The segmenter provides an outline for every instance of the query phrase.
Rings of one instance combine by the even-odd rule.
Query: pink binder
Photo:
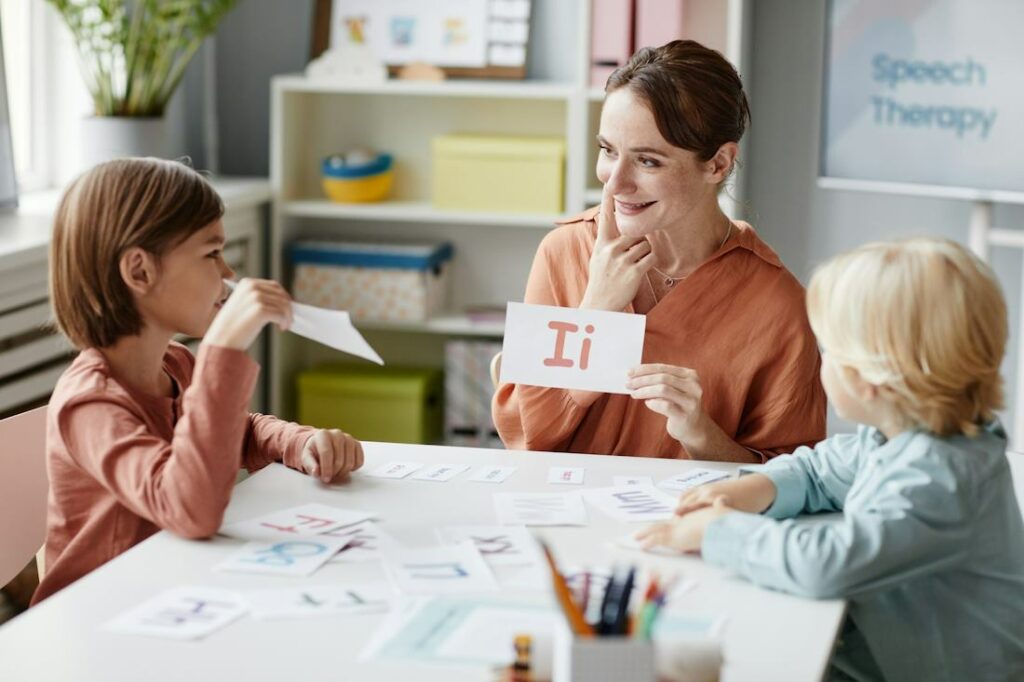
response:
[[[633,0],[593,0],[592,9],[591,40],[591,84],[595,87],[603,88],[610,74],[628,60],[633,51]]]
[[[651,46],[660,46],[673,40],[684,38],[684,8],[685,0],[635,0],[636,4],[635,19],[635,49]]]

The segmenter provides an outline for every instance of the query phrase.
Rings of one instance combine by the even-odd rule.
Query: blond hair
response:
[[[211,185],[198,173],[182,163],[151,158],[125,158],[100,164],[75,179],[63,195],[56,214],[50,248],[49,291],[57,326],[77,348],[110,346],[123,336],[139,334],[144,323],[120,272],[120,257],[130,248],[137,247],[159,256],[224,215],[223,203]]]
[[[867,244],[830,260],[815,272],[808,290],[808,310],[811,327],[836,364],[855,369],[865,381],[878,387],[906,426],[922,427],[941,436],[977,433],[978,424],[990,421],[1003,405],[1003,388],[1000,370],[1008,335],[1006,306],[999,285],[991,269],[961,245],[943,239],[918,238],[902,241]]]

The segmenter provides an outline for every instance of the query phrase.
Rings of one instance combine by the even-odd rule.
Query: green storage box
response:
[[[298,375],[298,419],[300,423],[323,428],[340,428],[362,440],[408,443],[440,443],[443,431],[443,377],[440,369],[365,366],[357,365],[325,365],[306,370]]]

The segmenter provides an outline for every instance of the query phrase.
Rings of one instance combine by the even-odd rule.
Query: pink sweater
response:
[[[240,466],[254,471],[276,460],[298,469],[303,444],[314,429],[247,412],[259,367],[245,352],[202,345],[196,359],[184,346],[172,344],[164,357],[164,368],[179,389],[174,399],[143,394],[118,383],[103,355],[93,348],[81,352],[59,380],[50,401],[47,418],[47,463],[50,482],[45,575],[32,600],[37,603],[164,528],[185,538],[206,538],[219,529]]]

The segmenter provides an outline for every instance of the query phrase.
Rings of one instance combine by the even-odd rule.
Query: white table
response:
[[[382,579],[379,563],[329,564],[306,579],[213,572],[211,567],[240,545],[238,541],[221,538],[200,542],[183,540],[164,532],[148,540],[0,628],[0,679],[6,682],[62,680],[131,681],[231,679],[240,680],[487,680],[491,676],[479,668],[418,666],[385,662],[361,663],[355,659],[384,616],[372,615],[260,622],[247,616],[199,642],[183,642],[108,633],[98,627],[113,616],[175,585],[192,584],[241,589]],[[649,475],[657,481],[694,466],[735,470],[730,464],[616,457],[367,443],[366,468],[395,460],[514,465],[520,469],[504,484],[473,483],[463,474],[449,483],[379,479],[356,475],[347,485],[328,487],[279,465],[272,465],[238,485],[225,520],[235,521],[312,501],[376,511],[402,541],[434,542],[425,526],[496,523],[491,496],[497,492],[554,492],[580,488],[545,483],[549,466],[585,466],[585,487],[609,486],[616,474]],[[608,543],[638,526],[618,523],[591,507],[589,527],[532,529],[550,542],[561,563],[605,564],[617,560],[678,571],[698,584],[684,599],[697,612],[727,616],[724,645],[725,681],[818,680],[823,676],[844,611],[843,601],[814,601],[766,591],[725,575],[696,558],[663,558],[612,547]]]

